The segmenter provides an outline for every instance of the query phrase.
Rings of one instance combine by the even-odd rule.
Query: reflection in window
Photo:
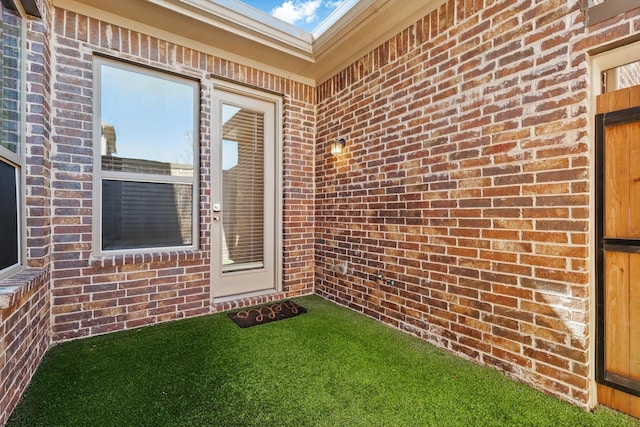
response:
[[[2,120],[0,145],[13,153],[19,153],[20,125],[20,96],[21,74],[21,25],[22,19],[17,13],[2,7],[2,20],[0,24],[0,48],[2,63],[0,71],[1,96],[2,100],[0,107],[2,111]]]
[[[108,65],[101,65],[101,113],[103,170],[109,170],[138,173],[173,174],[172,168],[187,173],[193,173],[194,148],[193,144],[194,126],[194,86]]]
[[[222,113],[223,117],[223,145],[222,149],[223,167],[222,185],[224,210],[222,216],[224,239],[222,251],[223,259],[223,272],[229,272],[264,267],[264,114],[228,105],[223,105]]]
[[[0,23],[0,179],[0,276],[8,275],[21,264],[21,196],[20,183],[22,159],[21,154],[21,111],[22,107],[21,86],[23,80],[22,49],[23,19],[18,12],[6,8],[0,3],[1,18]]]
[[[238,143],[239,142],[227,139],[223,139],[222,156],[222,169],[226,171],[231,169],[238,165]],[[237,113],[242,110],[238,107],[228,105],[224,105],[222,110],[223,118],[223,126],[235,117]]]
[[[0,201],[0,236],[3,236],[0,240],[0,271],[8,268],[14,266],[19,263],[19,240],[18,213],[17,182],[18,184],[16,168],[0,160]]]
[[[198,118],[198,83],[153,71],[105,60],[98,59],[99,73],[99,98],[100,160],[102,184],[101,250],[120,250],[165,247],[191,246],[195,245],[194,206],[196,186],[196,141]]]
[[[640,60],[604,71],[602,76],[603,82],[603,92],[609,92],[621,89],[629,88],[635,86],[640,85]]]
[[[222,163],[222,167],[223,171],[230,170],[238,165],[238,143],[235,141],[223,140]]]
[[[190,245],[192,241],[192,186],[183,184],[155,183],[108,180],[104,180],[102,189],[103,213],[103,247],[110,249],[144,248],[176,246],[181,244]]]

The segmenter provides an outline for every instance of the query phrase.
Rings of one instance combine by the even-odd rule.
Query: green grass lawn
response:
[[[472,364],[426,343],[317,297],[307,297],[294,300],[308,309],[308,313],[297,317],[246,329],[239,328],[223,313],[65,343],[49,351],[19,405],[10,418],[9,426],[379,426],[640,426],[637,421],[606,409],[588,413],[507,378],[499,372]]]

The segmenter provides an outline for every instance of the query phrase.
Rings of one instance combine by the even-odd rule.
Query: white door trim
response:
[[[221,125],[221,117],[215,117],[221,114],[215,100],[218,94],[222,92],[227,94],[245,97],[249,100],[254,100],[272,104],[274,113],[273,117],[274,141],[272,149],[274,150],[273,156],[275,164],[273,166],[273,227],[274,231],[273,251],[274,257],[273,274],[274,288],[230,294],[216,292],[216,280],[219,280],[219,273],[220,267],[216,262],[217,251],[213,237],[213,230],[216,226],[211,213],[211,275],[210,292],[212,302],[216,303],[230,300],[282,291],[283,241],[282,213],[283,199],[282,165],[283,161],[282,153],[283,149],[282,126],[282,97],[276,94],[218,79],[212,79],[211,112],[211,168],[210,181],[212,192],[211,197],[214,197],[215,181],[217,170],[221,170],[220,160],[214,152],[218,137],[216,127]],[[211,204],[216,203],[212,198]]]

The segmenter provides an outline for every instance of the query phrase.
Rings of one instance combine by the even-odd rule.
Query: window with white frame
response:
[[[94,239],[99,252],[115,251],[148,250],[159,248],[195,248],[197,244],[197,208],[199,96],[199,82],[167,73],[99,57],[95,58],[96,123],[94,127],[96,134],[96,200],[100,208]]]
[[[2,20],[0,24],[0,55],[1,60],[0,75],[0,107],[1,113],[0,138],[0,277],[8,275],[21,265],[22,259],[21,204],[22,200],[21,193],[22,146],[21,141],[23,68],[22,63],[23,39],[23,19],[19,11],[7,8],[1,4]]]

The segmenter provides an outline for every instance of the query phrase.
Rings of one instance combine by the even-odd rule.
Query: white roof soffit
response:
[[[55,6],[146,33],[216,55],[223,55],[227,59],[309,84],[321,83],[364,54],[439,6],[447,0],[349,0],[316,29],[312,34],[236,0],[52,0]]]
[[[213,27],[232,32],[239,36],[264,44],[270,47],[278,47],[287,53],[307,58],[312,55],[312,35],[307,32],[236,0],[146,0],[149,2],[208,24]]]

